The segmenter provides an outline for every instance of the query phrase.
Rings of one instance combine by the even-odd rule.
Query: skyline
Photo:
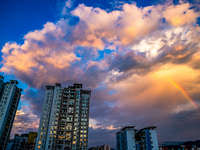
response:
[[[196,140],[199,138],[200,112],[200,43],[200,14],[199,10],[200,0],[180,1],[113,1],[99,1],[91,2],[80,0],[75,1],[71,0],[66,1],[62,0],[41,1],[37,0],[19,1],[10,0],[5,2],[1,1],[0,6],[2,24],[0,30],[1,61],[0,70],[6,81],[10,79],[15,79],[19,81],[19,87],[23,89],[15,120],[13,125],[12,134],[19,133],[19,134],[38,130],[40,116],[42,111],[42,107],[44,96],[45,86],[60,83],[64,86],[68,86],[74,83],[79,83],[83,84],[83,88],[92,90],[90,104],[89,147],[106,144],[110,144],[113,148],[115,145],[115,133],[125,126],[133,125],[140,129],[147,126],[157,126],[158,142],[173,140],[179,141]]]

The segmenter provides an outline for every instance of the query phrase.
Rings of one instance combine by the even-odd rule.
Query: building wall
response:
[[[116,134],[116,139],[117,143],[116,148],[118,150],[136,150],[135,139],[134,127],[126,127],[124,128],[119,132]]]
[[[28,143],[35,143],[35,139],[37,136],[37,132],[29,132],[28,141]]]
[[[28,134],[23,134],[20,136],[17,134],[15,134],[15,136],[13,140],[13,144],[12,145],[11,150],[27,150],[28,148]]]
[[[88,150],[88,135],[89,113],[90,91],[82,90],[82,84],[74,84],[74,86],[70,86],[67,88],[61,86],[58,82],[55,86],[46,86],[45,99],[44,97],[43,109],[40,122],[37,139],[36,145],[36,149],[47,150],[51,149],[55,149],[60,150],[58,149],[83,150]]]
[[[145,128],[138,131],[139,130],[134,130],[134,126],[129,126],[131,127],[126,127],[122,129],[118,132],[116,134],[116,150],[152,150],[158,150],[158,143],[157,138],[156,127],[153,127],[155,126]]]
[[[37,132],[29,132],[29,134],[24,134],[20,135],[16,134],[15,135],[14,139],[10,140],[9,139],[9,144],[7,146],[6,150],[34,150],[35,148],[35,142],[36,140]]]
[[[136,149],[135,146],[135,135],[134,130],[135,129],[131,128],[126,130],[127,134],[127,150],[135,150]]]
[[[152,129],[149,131],[151,135],[151,139],[152,145],[151,143],[152,147],[152,150],[158,150],[158,145],[157,134],[156,129]]]
[[[116,150],[121,150],[122,149],[122,145],[121,141],[122,143],[121,136],[121,132],[117,132],[119,133],[116,133],[116,144],[117,142],[116,146]]]
[[[0,81],[1,90],[0,95],[1,93],[0,100],[0,149],[4,150],[6,147],[10,134],[15,116],[18,105],[20,98],[22,89],[19,89],[17,86],[18,82],[15,80],[10,80],[10,82],[2,83],[2,75]]]
[[[2,95],[1,92],[2,94],[3,84],[4,84],[3,81],[4,79],[2,75],[0,75],[0,99]]]
[[[151,142],[153,142],[151,140],[152,136],[151,138],[150,133],[148,129],[147,129],[143,131],[145,134],[145,142],[146,150],[152,150],[153,146],[152,148]]]

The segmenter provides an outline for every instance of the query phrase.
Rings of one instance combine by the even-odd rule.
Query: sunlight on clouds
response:
[[[175,66],[171,64],[167,64],[159,68],[159,70],[148,74],[144,76],[140,76],[134,75],[131,76],[125,80],[118,82],[108,84],[111,88],[117,91],[115,94],[119,98],[118,103],[118,107],[124,107],[128,109],[132,109],[138,111],[139,108],[148,109],[152,107],[158,109],[162,109],[162,112],[171,112],[171,113],[184,110],[184,108],[190,109],[188,108],[195,109],[191,105],[185,98],[168,80],[169,78],[175,81],[180,84],[191,97],[196,93],[193,89],[200,89],[200,84],[197,84],[197,80],[200,75],[200,70],[193,70],[193,69],[183,65],[177,65]],[[193,99],[196,100],[198,99]]]
[[[194,9],[190,9],[190,7],[191,7],[189,3],[184,3],[182,2],[178,5],[172,5],[166,8],[163,14],[163,15],[166,19],[168,21],[174,26],[178,26],[187,24],[191,24],[196,22],[197,16],[198,18],[200,14],[199,12],[195,12]]]
[[[65,34],[63,33],[61,28],[53,23],[49,22],[48,22],[43,26],[45,27],[41,30],[36,30],[32,32],[30,32],[24,36],[24,39],[28,40],[29,42],[29,40],[44,41],[44,42],[46,41],[48,36],[46,35],[48,34],[52,34],[55,38],[56,36],[56,38],[65,36]]]
[[[106,78],[105,77],[105,82],[111,82],[109,81],[115,82],[117,77],[118,77],[123,74],[123,72],[119,72],[119,70],[113,70],[109,71],[109,72]]]
[[[151,58],[156,56],[158,55],[158,51],[164,44],[164,42],[162,40],[164,39],[160,38],[155,39],[149,38],[145,38],[138,44],[133,46],[133,50],[136,51],[142,52],[146,52],[147,58]]]
[[[190,54],[192,50],[184,53],[182,55],[182,50],[183,52],[186,47],[188,43],[189,44],[196,41],[195,34],[196,34],[196,30],[193,29],[188,27],[180,27],[176,28],[172,27],[174,28],[169,28],[165,30],[158,32],[160,33],[155,33],[155,36],[145,37],[147,38],[142,39],[139,43],[134,45],[132,48],[134,51],[138,52],[145,52],[148,59],[156,58],[157,56],[165,50],[167,54],[168,53],[169,53],[166,57],[176,58],[180,59],[185,57]],[[170,47],[172,48],[167,51],[164,49],[164,47]],[[173,48],[173,52],[172,50]]]
[[[63,69],[70,66],[71,63],[77,60],[80,60],[80,58],[78,58],[72,53],[64,53],[64,52],[61,54],[56,54],[52,53],[54,54],[49,56],[50,57],[45,58],[46,62],[53,65],[58,68],[61,69]]]
[[[22,115],[27,114],[21,109],[19,110],[17,110],[16,115],[19,116],[17,115]]]
[[[89,127],[91,127],[95,129],[98,128],[96,124],[97,124],[97,121],[95,119],[89,118]]]
[[[89,121],[89,127],[94,129],[98,129],[98,128],[112,130],[120,129],[122,127],[115,127],[112,125],[107,126],[103,125],[98,125],[98,122],[94,119],[90,118]]]

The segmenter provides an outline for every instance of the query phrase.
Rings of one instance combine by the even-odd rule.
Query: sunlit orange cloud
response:
[[[116,10],[109,13],[99,8],[88,7],[82,4],[80,4],[76,9],[71,12],[74,15],[78,17],[82,21],[75,27],[74,34],[76,35],[82,32],[83,22],[87,25],[82,39],[77,39],[78,44],[90,44],[99,48],[102,49],[102,44],[104,47],[106,43],[101,43],[103,42],[102,38],[108,42],[112,42],[125,45],[132,44],[138,39],[145,36],[152,31],[157,29],[161,15],[160,11],[161,11],[162,6],[158,5],[158,6],[147,7],[143,8],[139,8],[134,4],[123,4],[123,10],[121,11]],[[148,13],[150,9],[152,13]],[[148,26],[145,25],[148,24]]]
[[[198,77],[200,74],[199,70],[194,70],[184,65],[173,65],[167,64],[152,72],[142,76],[133,75],[126,79],[113,83],[112,82],[108,85],[112,88],[117,91],[116,94],[114,94],[119,101],[117,106],[126,108],[127,111],[141,111],[145,109],[149,109],[153,108],[161,113],[172,112],[176,112],[177,108],[182,105],[185,105],[186,101],[182,94],[178,94],[176,89],[172,88],[172,86],[167,79],[170,77],[176,79],[178,82],[183,83],[190,89],[190,94],[194,94],[198,91],[192,89],[200,88],[200,84],[197,84]],[[185,95],[191,102],[191,98],[185,93],[183,89],[179,88]],[[194,107],[190,109],[198,108],[197,105],[191,105]],[[175,85],[178,87],[180,86]],[[190,76],[187,75],[190,74]]]
[[[168,20],[172,25],[177,26],[188,24],[195,23],[196,21],[196,19],[200,14],[199,12],[196,12],[192,9],[189,8],[191,7],[188,1],[188,3],[184,3],[182,2],[178,5],[172,5],[168,7],[164,10],[163,15],[166,18],[167,22]]]
[[[134,52],[144,53],[145,56],[141,58],[141,62],[151,63],[151,58],[155,58],[166,53],[165,57],[169,57],[172,59],[177,59],[184,58],[191,53],[186,52],[181,54],[181,48],[184,48],[184,45],[178,44],[179,47],[175,48],[176,51],[180,51],[177,55],[173,53],[175,44],[183,41],[186,42],[185,44],[196,42],[199,40],[199,35],[194,36],[197,30],[195,26],[193,27],[189,26],[185,27],[170,26],[166,25],[166,29],[160,31],[160,26],[163,26],[162,15],[172,5],[159,5],[140,8],[135,4],[126,4],[128,3],[122,5],[121,10],[116,10],[109,12],[99,8],[88,7],[83,4],[81,4],[70,13],[70,15],[79,17],[80,21],[71,28],[67,20],[62,19],[55,23],[47,22],[42,30],[37,30],[27,33],[24,37],[25,42],[21,45],[14,43],[6,43],[2,50],[3,56],[2,66],[0,71],[10,74],[13,73],[22,80],[26,79],[26,83],[30,84],[35,87],[39,87],[49,82],[64,80],[65,81],[85,73],[85,71],[90,66],[99,64],[99,60],[95,61],[88,57],[85,61],[75,68],[69,69],[75,63],[81,62],[82,58],[77,56],[76,53],[79,46],[86,48],[80,52],[84,54],[92,48],[98,52],[107,48],[111,48],[114,52],[108,55],[114,56],[114,53],[122,52],[126,53],[136,51]],[[184,10],[188,7],[189,3],[181,3],[177,9]],[[98,67],[100,72],[104,69],[112,68],[108,62],[104,67]],[[165,47],[169,47],[171,53],[165,52],[162,48]],[[57,72],[57,68],[63,71],[67,74]],[[140,72],[145,71],[143,68],[136,70]],[[99,79],[103,83],[105,78]],[[163,58],[158,58],[157,61],[159,62]],[[102,62],[107,60],[107,56]],[[187,25],[192,22],[186,22]],[[92,64],[88,63],[92,60]]]
[[[167,79],[182,93],[185,97],[194,107],[194,108],[199,109],[198,105],[192,100],[188,94],[182,87],[172,80],[171,79]]]
[[[24,36],[24,39],[29,40],[27,41],[32,40],[41,41],[45,41],[47,40],[47,36],[44,34],[48,33],[51,34],[55,37],[57,38],[65,36],[65,34],[63,33],[61,28],[55,24],[50,22],[48,22],[43,26],[45,27],[41,30],[36,30],[32,32],[30,32]]]

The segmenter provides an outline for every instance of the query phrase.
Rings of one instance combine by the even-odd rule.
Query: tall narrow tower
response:
[[[0,76],[0,149],[2,150],[6,149],[7,142],[9,138],[12,127],[14,120],[16,112],[20,98],[22,89],[18,88],[17,85],[18,84],[17,80],[10,80],[10,82],[3,82],[4,79],[3,76]]]
[[[61,84],[57,83],[56,82],[55,86],[46,86],[46,90],[44,98],[43,108],[40,120],[36,145],[35,150],[50,150],[54,149],[59,150],[88,150],[88,135],[89,113],[89,106],[91,91],[87,90],[82,90],[82,84],[74,84],[74,86],[70,86],[66,88],[61,87]]]

